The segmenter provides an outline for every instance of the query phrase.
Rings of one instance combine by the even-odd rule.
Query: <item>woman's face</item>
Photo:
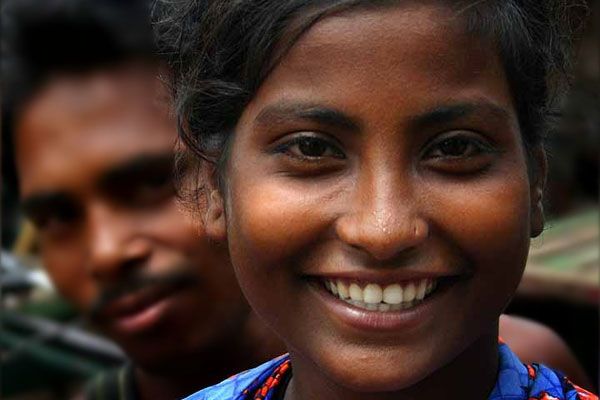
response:
[[[491,44],[463,32],[460,21],[447,10],[425,5],[348,13],[323,19],[301,38],[268,77],[238,121],[226,170],[227,186],[223,195],[224,213],[219,213],[219,197],[214,198],[208,222],[211,233],[226,232],[238,279],[251,305],[286,342],[293,356],[339,384],[358,391],[397,390],[413,385],[456,358],[483,336],[496,335],[497,318],[518,285],[526,259],[530,235],[540,230],[540,212],[530,194],[540,191],[530,182],[515,109],[499,57]]]

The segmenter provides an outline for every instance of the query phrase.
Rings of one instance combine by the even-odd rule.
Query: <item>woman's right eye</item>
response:
[[[326,158],[345,159],[345,154],[340,150],[338,146],[325,139],[311,135],[304,135],[295,137],[288,141],[278,145],[275,151],[279,153],[284,153],[296,158],[309,161],[318,161]]]

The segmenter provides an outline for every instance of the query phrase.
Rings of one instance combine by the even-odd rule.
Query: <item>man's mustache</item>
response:
[[[194,284],[198,281],[197,275],[190,271],[180,271],[154,276],[136,273],[128,276],[113,285],[101,288],[101,291],[93,302],[89,312],[90,317],[93,321],[99,319],[103,310],[113,301],[129,293],[137,291],[147,287],[157,286],[162,287],[180,288],[190,286]]]

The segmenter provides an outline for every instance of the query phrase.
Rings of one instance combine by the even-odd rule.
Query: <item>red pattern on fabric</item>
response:
[[[539,397],[530,397],[529,400],[561,400],[553,396],[546,394],[548,393],[544,393]]]
[[[531,379],[535,379],[537,375],[537,374],[536,370],[530,365],[528,364],[526,365],[528,372],[528,374]]]
[[[274,391],[278,387],[281,382],[282,377],[291,366],[290,360],[286,360],[284,363],[277,367],[264,383],[255,393],[253,400],[264,400],[270,392]],[[243,391],[244,396],[249,394],[247,389]]]
[[[581,400],[598,400],[598,397],[592,393],[576,385],[572,384],[572,385],[576,390],[578,395]]]

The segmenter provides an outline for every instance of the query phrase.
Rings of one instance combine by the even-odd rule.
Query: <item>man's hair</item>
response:
[[[196,158],[222,164],[227,155],[228,139],[244,109],[269,73],[303,33],[310,29],[315,23],[332,14],[357,9],[388,8],[408,1],[406,0],[159,0],[153,12],[159,47],[170,62],[172,76],[171,81],[179,123],[180,136]],[[587,11],[585,0],[439,0],[440,5],[452,7],[468,32],[490,40],[499,50],[516,106],[525,148],[530,150],[543,139],[546,120],[559,96],[568,85],[574,32],[583,25]]]
[[[16,192],[18,186],[14,163],[13,126],[22,106],[55,74],[70,73],[83,73],[135,59],[151,59],[155,53],[148,0],[3,0],[2,5],[1,48],[2,103],[2,160],[3,182],[12,190]]]

